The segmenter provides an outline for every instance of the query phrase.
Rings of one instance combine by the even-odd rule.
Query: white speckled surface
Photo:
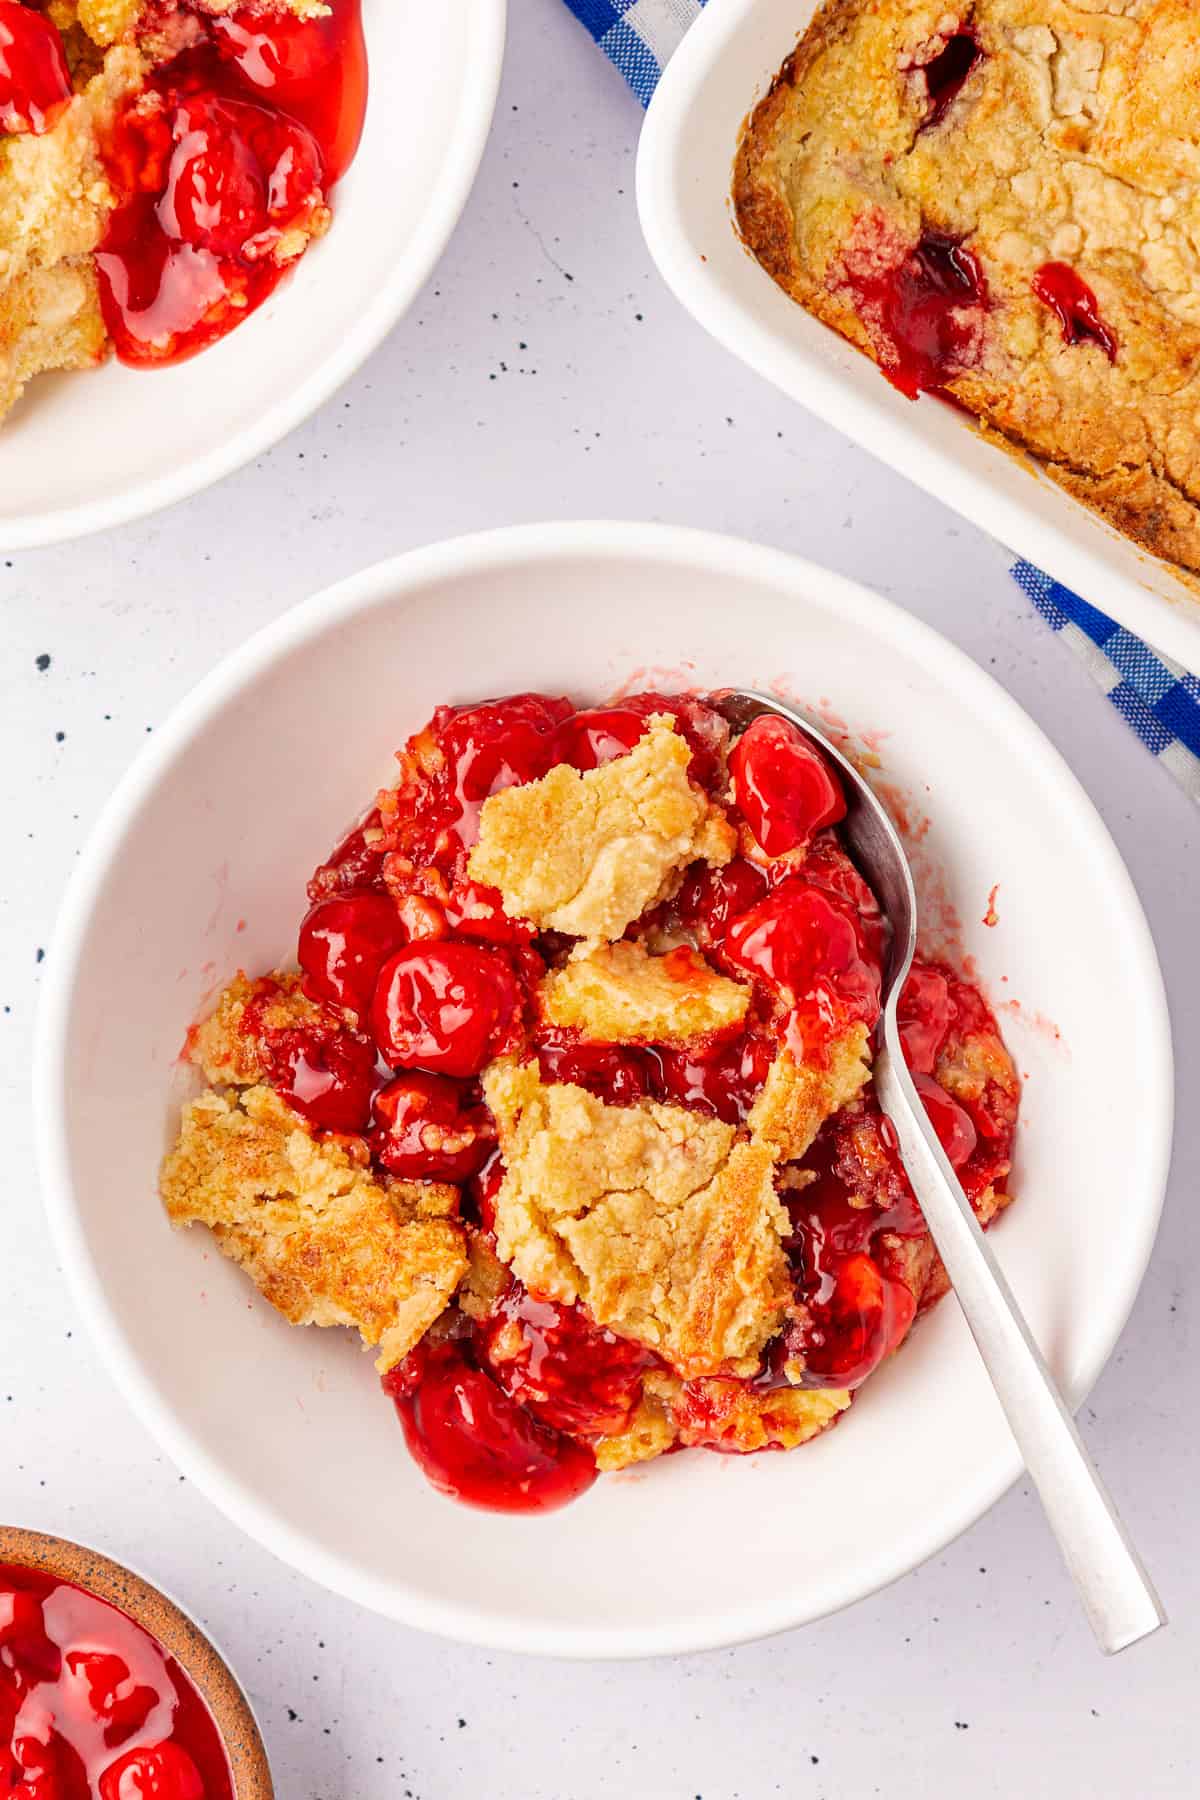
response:
[[[1194,890],[1200,820],[1012,586],[1003,552],[803,415],[706,341],[659,286],[640,241],[631,198],[637,103],[556,0],[514,5],[508,71],[489,151],[470,207],[438,275],[407,320],[345,393],[256,467],[146,525],[1,563],[3,807],[9,845],[0,904],[0,1104],[7,1161],[0,1224],[0,1517],[66,1533],[133,1559],[196,1610],[228,1650],[261,1713],[282,1800],[548,1800],[907,1796],[1185,1797],[1200,1781],[1194,1710],[1200,1603],[1195,1553],[1200,1414],[1190,1363],[1199,1312],[1189,1282],[1200,1248],[1192,1201],[1200,1179],[1200,1132],[1193,1103],[1181,1102],[1173,1184],[1157,1252],[1132,1321],[1084,1416],[1087,1431],[1163,1590],[1171,1629],[1113,1664],[1096,1656],[1031,1497],[1018,1489],[943,1557],[879,1597],[801,1634],[693,1660],[606,1668],[535,1664],[424,1640],[328,1597],[248,1543],[184,1484],[129,1415],[75,1326],[36,1205],[26,1072],[40,969],[59,892],[92,818],[147,732],[219,655],[301,595],[387,553],[458,531],[538,516],[654,516],[734,531],[799,550],[882,589],[961,643],[1013,691],[1073,763],[1113,830],[1144,896],[1173,999],[1180,1097],[1197,1093],[1200,983]]]

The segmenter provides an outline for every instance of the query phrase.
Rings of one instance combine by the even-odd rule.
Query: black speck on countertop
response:
[[[51,654],[43,652],[37,655],[35,659],[35,665],[39,672],[47,672],[51,665]]]

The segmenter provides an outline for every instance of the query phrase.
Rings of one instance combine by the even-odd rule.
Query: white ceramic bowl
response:
[[[691,27],[668,65],[648,111],[637,162],[638,207],[645,238],[660,271],[685,307],[723,344],[778,387],[884,461],[1188,667],[1200,670],[1200,600],[1166,564],[1146,554],[1051,482],[1030,458],[1017,459],[985,441],[964,414],[925,396],[915,404],[901,396],[866,358],[783,293],[743,246],[735,230],[730,199],[732,163],[741,124],[809,23],[820,0],[714,0]]]
[[[392,752],[436,705],[531,687],[601,698],[622,682],[782,684],[881,738],[886,775],[932,819],[920,859],[945,871],[937,911],[953,904],[1028,1083],[1016,1163],[1020,1200],[994,1234],[997,1252],[1057,1373],[1077,1400],[1098,1374],[1125,1320],[1154,1239],[1168,1159],[1173,1071],[1161,975],[1136,893],[1096,812],[1056,752],[1008,696],[957,650],[900,610],[831,573],[745,542],[658,525],[534,525],[433,546],[372,569],[294,609],[221,665],[160,729],[111,802],[74,877],[49,962],[35,1075],[45,1197],[81,1312],[132,1405],[190,1478],[261,1543],[329,1587],[409,1623],[484,1644],[563,1654],[622,1655],[711,1647],[807,1621],[875,1589],[943,1546],[994,1501],[1018,1472],[1018,1459],[953,1301],[930,1317],[834,1432],[795,1454],[736,1459],[691,1452],[597,1484],[578,1504],[547,1517],[513,1518],[466,1510],[432,1492],[413,1465],[371,1367],[347,1333],[290,1330],[200,1232],[171,1233],[155,1200],[156,1166],[174,1128],[173,1067],[187,1025],[237,966],[259,971],[292,954],[307,876],[385,776]],[[999,925],[980,924],[995,882]]]
[[[0,431],[0,548],[11,550],[54,542],[128,521],[195,493],[263,452],[311,413],[353,374],[405,311],[430,273],[465,205],[490,127],[503,57],[506,0],[464,0],[432,5],[426,0],[363,0],[371,85],[364,134],[355,162],[334,193],[334,227],[260,309],[234,332],[185,364],[141,372],[110,361],[97,371],[38,378]]]

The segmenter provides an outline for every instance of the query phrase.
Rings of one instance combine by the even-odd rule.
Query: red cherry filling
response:
[[[306,978],[306,990],[316,998],[349,1008],[361,1017],[367,1012],[383,962],[405,941],[405,931],[394,903],[386,893],[369,890],[321,900],[307,913],[299,935],[298,960]]]
[[[221,56],[235,69],[243,85],[305,126],[321,146],[326,186],[338,180],[352,161],[360,139],[365,113],[367,82],[366,52],[357,0],[336,0],[327,16],[300,20],[289,15],[264,13],[248,8],[213,19],[210,28]]]
[[[213,1718],[182,1669],[137,1622],[91,1594],[37,1570],[0,1563],[0,1793],[31,1800],[234,1800],[230,1764]]]
[[[537,1053],[542,1080],[578,1085],[611,1105],[630,1106],[652,1095],[653,1076],[649,1054],[634,1046],[621,1046],[583,1041],[565,1032],[549,1029],[539,1036]]]
[[[103,1772],[99,1783],[100,1800],[206,1800],[206,1790],[197,1766],[187,1751],[174,1742],[167,1741],[156,1745],[135,1749],[120,1757]]]
[[[424,1068],[459,1077],[477,1075],[505,1041],[520,1009],[520,992],[511,967],[502,954],[470,944],[446,941],[410,945],[393,954],[380,973],[370,1014],[375,1040],[386,1060],[395,1067]]]
[[[962,239],[926,228],[906,259],[881,271],[879,256],[862,256],[844,273],[861,317],[873,328],[882,372],[909,399],[924,390],[938,390],[974,361],[977,354],[981,311],[988,305],[988,292],[981,265]]]
[[[724,954],[728,961],[768,984],[786,1005],[807,1015],[806,1040],[831,1035],[856,1020],[872,1027],[879,1013],[880,969],[864,940],[862,926],[853,908],[840,897],[797,876],[784,881],[764,899],[734,921],[725,937]]]
[[[121,360],[134,365],[159,364],[191,356],[237,324],[267,298],[310,233],[323,227],[327,192],[347,166],[360,136],[366,97],[366,68],[358,0],[338,0],[327,17],[303,21],[240,10],[215,20],[189,14],[196,39],[121,109],[104,150],[108,173],[121,198],[96,257],[104,317]]]
[[[368,1039],[347,1031],[285,1027],[268,1029],[260,1040],[271,1084],[301,1115],[320,1128],[351,1135],[364,1131],[370,1114],[372,1099],[379,1082],[375,1048]]]
[[[946,977],[940,970],[915,961],[899,997],[897,1012],[900,1039],[906,1063],[913,1074],[932,1075],[955,1016],[955,1011]]]
[[[287,228],[302,222],[322,200],[323,173],[319,145],[302,124],[250,101],[216,91],[222,66],[210,51],[187,52],[155,77],[118,118],[108,150],[109,172],[126,197],[111,217],[104,242],[96,256],[104,318],[122,360],[135,365],[180,360],[211,343],[268,297],[284,270],[273,253]]]
[[[825,760],[794,726],[778,715],[764,714],[753,721],[734,747],[729,759],[736,803],[766,855],[778,857],[807,843],[817,831],[846,816],[845,795]]]
[[[25,133],[41,135],[53,128],[72,96],[72,86],[61,37],[53,24],[38,11],[15,0],[0,0],[0,132],[11,134]]]
[[[917,1073],[913,1078],[924,1107],[949,1161],[956,1170],[964,1167],[975,1151],[978,1139],[975,1127],[966,1111],[935,1081],[928,1075]]]
[[[413,1072],[393,1080],[376,1095],[370,1142],[372,1153],[389,1172],[401,1178],[464,1182],[479,1171],[494,1151],[496,1135],[494,1121],[477,1096],[444,1076]]]
[[[477,1334],[479,1354],[506,1393],[547,1425],[572,1435],[592,1438],[624,1431],[641,1397],[643,1373],[659,1361],[652,1353],[594,1323],[582,1309],[537,1298],[515,1281],[497,1304],[492,1316]]]
[[[1071,346],[1090,341],[1098,344],[1111,363],[1115,361],[1119,346],[1116,336],[1102,318],[1095,293],[1073,268],[1063,262],[1048,262],[1040,267],[1033,279],[1033,289],[1038,298],[1056,314],[1060,322],[1064,341]]]
[[[829,1300],[811,1308],[811,1320],[804,1337],[805,1372],[803,1386],[853,1388],[861,1384],[904,1338],[915,1316],[915,1300],[905,1283],[886,1274],[868,1254],[862,1253],[847,1257],[838,1267]]]
[[[512,945],[530,944],[537,935],[535,929],[528,921],[512,918],[505,913],[499,891],[489,886],[470,880],[456,883],[443,907],[444,917],[449,929],[458,935],[492,943]]]
[[[975,36],[968,30],[962,30],[949,37],[942,50],[923,66],[928,100],[928,109],[920,130],[925,130],[941,122],[983,53]]]
[[[765,1080],[778,1046],[771,1040],[752,1030],[724,1049],[706,1058],[696,1050],[662,1050],[654,1053],[660,1070],[655,1098],[712,1115],[730,1124],[739,1124],[746,1118]]]
[[[636,711],[616,708],[580,711],[565,722],[558,736],[557,751],[558,757],[580,771],[595,769],[628,752],[645,734],[647,720]]]
[[[721,869],[699,864],[686,879],[674,904],[681,921],[697,929],[704,942],[720,945],[731,921],[748,910],[767,893],[768,881],[764,873],[744,858],[737,857]]]
[[[421,1346],[385,1377],[382,1385],[394,1400],[411,1454],[435,1489],[468,1505],[510,1512],[547,1511],[572,1502],[592,1484],[597,1474],[591,1450],[537,1420],[511,1399],[491,1376],[476,1367],[465,1344],[452,1340],[430,1347]]]
[[[40,1600],[32,1592],[0,1588],[0,1682],[7,1675],[15,1676],[18,1689],[42,1681],[57,1679],[61,1666],[61,1652],[47,1634]]]

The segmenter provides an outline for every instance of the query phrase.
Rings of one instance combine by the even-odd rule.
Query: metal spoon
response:
[[[738,731],[764,711],[782,716],[816,745],[840,773],[848,806],[841,832],[857,866],[875,893],[891,927],[873,1074],[879,1104],[894,1126],[904,1167],[1100,1646],[1107,1655],[1119,1651],[1167,1623],[1162,1606],[933,1129],[905,1065],[899,1037],[897,1003],[915,953],[917,936],[916,896],[910,868],[896,829],[868,783],[815,723],[785,704],[754,691],[723,691],[713,702]]]

